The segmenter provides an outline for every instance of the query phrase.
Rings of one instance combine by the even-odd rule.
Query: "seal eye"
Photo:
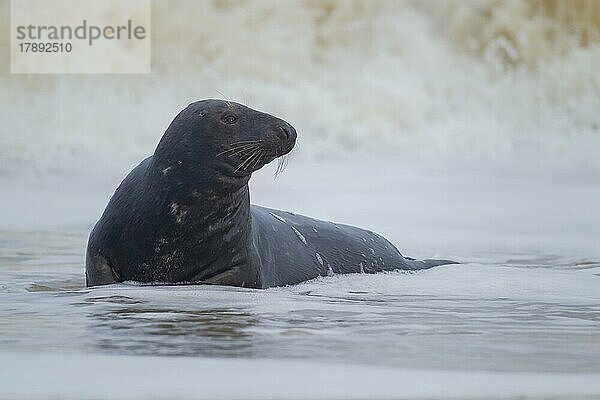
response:
[[[231,115],[227,115],[223,117],[223,121],[226,123],[231,124],[235,123],[237,120],[237,118],[235,116]]]

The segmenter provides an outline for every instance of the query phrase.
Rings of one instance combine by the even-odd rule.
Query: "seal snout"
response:
[[[294,127],[286,123],[277,126],[277,136],[280,142],[278,146],[280,152],[284,154],[288,153],[294,147],[297,136],[297,133]]]
[[[289,141],[293,136],[294,140],[296,135],[295,131],[296,130],[292,131],[294,129],[290,126],[289,128],[285,126],[281,125],[278,127],[280,128],[280,132],[278,132],[278,135],[280,139]]]

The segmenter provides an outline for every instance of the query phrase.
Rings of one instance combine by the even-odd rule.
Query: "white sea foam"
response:
[[[600,65],[599,6],[597,2],[571,2],[559,7],[548,1],[502,2],[423,1],[387,2],[363,1],[289,2],[283,7],[276,1],[241,2],[154,2],[152,75],[111,76],[40,76],[0,75],[0,170],[8,173],[80,168],[121,170],[151,153],[165,128],[181,107],[199,98],[226,96],[286,118],[299,129],[299,153],[304,157],[335,157],[335,153],[388,152],[400,160],[462,159],[471,158],[532,165],[575,164],[581,167],[599,166],[596,150],[600,145],[600,75],[594,66]],[[8,7],[2,7],[0,18],[7,20]]]

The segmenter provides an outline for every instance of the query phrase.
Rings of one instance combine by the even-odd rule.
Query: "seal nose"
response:
[[[296,140],[297,134],[295,130],[292,126],[288,125],[280,125],[279,128],[280,128],[277,134],[280,139],[285,141],[292,142]]]

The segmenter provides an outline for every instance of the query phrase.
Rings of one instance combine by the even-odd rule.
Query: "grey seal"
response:
[[[178,114],[162,137],[153,155],[145,159],[126,176],[115,192],[89,236],[86,258],[86,285],[91,286],[123,282],[213,284],[255,288],[264,288],[294,284],[325,275],[355,273],[372,273],[395,270],[419,270],[454,262],[447,260],[415,260],[404,256],[384,237],[364,229],[320,220],[250,204],[249,181],[252,173],[292,150],[296,142],[297,130],[284,120],[233,102],[212,99],[194,102]]]

